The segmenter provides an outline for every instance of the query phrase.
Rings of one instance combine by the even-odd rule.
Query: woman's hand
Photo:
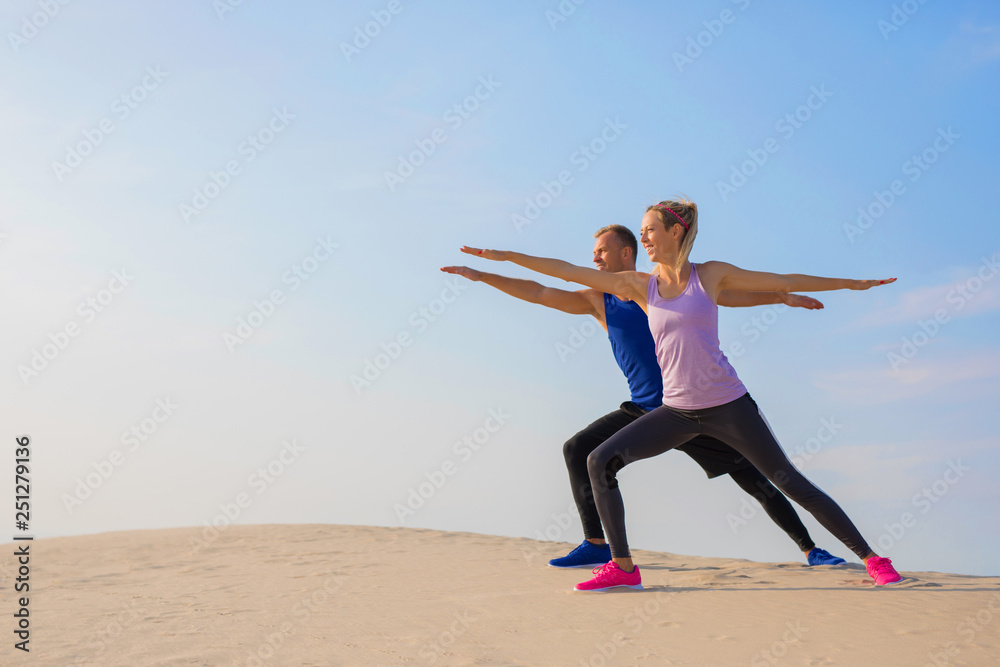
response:
[[[464,246],[460,248],[461,252],[494,261],[507,261],[509,253],[509,251],[473,248],[469,246]]]
[[[865,290],[882,285],[890,284],[896,281],[896,278],[893,278],[885,280],[854,280],[848,289],[857,290]]]

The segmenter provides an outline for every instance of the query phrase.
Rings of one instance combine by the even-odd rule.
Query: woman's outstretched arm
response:
[[[705,288],[714,298],[723,290],[791,292],[810,292],[846,289],[859,290],[866,290],[876,286],[888,284],[895,282],[895,278],[880,280],[861,280],[828,278],[799,274],[778,274],[745,270],[727,263],[713,261],[698,265],[699,274]]]
[[[601,291],[627,297],[645,307],[646,301],[646,289],[650,274],[634,271],[608,272],[582,267],[557,259],[536,257],[516,252],[473,248],[468,246],[462,246],[461,251],[467,254],[495,261],[508,261],[542,274],[581,284]]]

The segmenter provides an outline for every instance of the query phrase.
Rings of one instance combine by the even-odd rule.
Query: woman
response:
[[[601,590],[621,586],[641,588],[641,574],[630,557],[624,522],[624,507],[616,476],[627,463],[661,454],[702,434],[718,438],[738,451],[785,494],[811,513],[819,522],[863,560],[876,585],[886,585],[902,579],[889,560],[874,553],[841,508],[797,471],[784,454],[759,410],[719,347],[717,297],[722,290],[800,292],[846,289],[862,290],[896,281],[834,279],[795,274],[785,275],[748,271],[723,262],[692,263],[687,260],[697,233],[697,207],[692,201],[670,200],[648,207],[642,221],[641,242],[655,268],[651,274],[637,271],[610,273],[577,266],[559,260],[534,257],[518,253],[463,247],[461,251],[495,261],[509,261],[535,271],[635,300],[647,313],[663,378],[663,405],[648,413],[609,439],[588,456],[588,467],[598,511],[610,544],[612,561],[594,570],[595,578],[576,585],[577,590]]]

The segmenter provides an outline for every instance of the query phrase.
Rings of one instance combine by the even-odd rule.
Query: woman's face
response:
[[[672,225],[670,230],[666,229],[659,213],[653,209],[645,213],[642,220],[640,240],[648,255],[651,262],[655,263],[665,260],[672,250],[675,254],[679,244],[679,238],[673,229],[680,225]]]

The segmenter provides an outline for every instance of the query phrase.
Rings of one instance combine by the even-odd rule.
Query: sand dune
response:
[[[0,560],[7,640],[0,654],[3,664],[76,665],[624,665],[1000,665],[1000,578],[901,571],[906,580],[892,587],[875,588],[860,564],[813,568],[797,563],[764,563],[636,551],[647,590],[578,594],[571,587],[589,576],[588,570],[554,570],[544,566],[548,558],[565,553],[569,545],[524,539],[412,529],[322,525],[231,526],[206,541],[203,528],[134,531],[31,542],[30,655],[13,649],[13,544]]]

